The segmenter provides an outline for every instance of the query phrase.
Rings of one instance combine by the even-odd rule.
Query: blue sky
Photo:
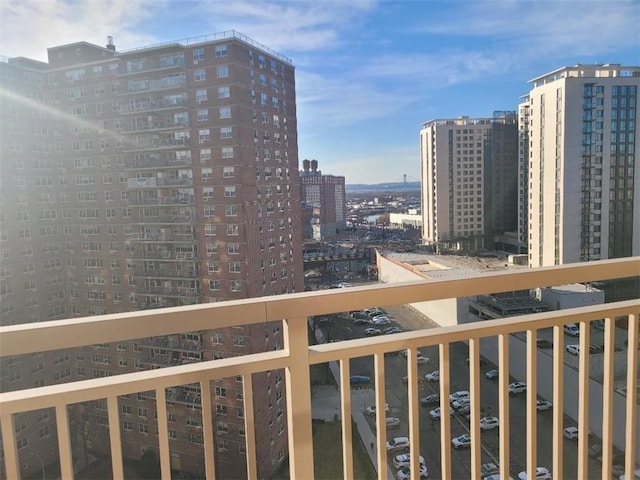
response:
[[[23,56],[46,61],[46,48],[82,40],[102,45],[110,34],[119,50],[234,29],[292,58],[296,67],[299,147],[299,159],[316,158],[323,172],[345,176],[348,184],[400,181],[405,173],[411,181],[420,179],[418,140],[420,124],[431,119],[462,116],[490,117],[494,110],[515,110],[520,96],[529,90],[527,80],[563,66],[581,63],[617,63],[640,66],[640,1],[543,1],[498,0],[469,2],[460,0],[422,1],[281,1],[75,0],[1,0],[0,5],[0,53],[8,57]]]

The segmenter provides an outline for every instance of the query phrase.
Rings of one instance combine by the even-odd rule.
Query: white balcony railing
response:
[[[201,392],[209,392],[208,382],[218,378],[243,376],[247,470],[249,479],[257,478],[252,373],[281,369],[285,370],[290,476],[297,479],[314,479],[310,376],[309,365],[338,361],[340,374],[344,478],[353,478],[350,378],[350,358],[374,356],[378,479],[387,477],[385,414],[385,352],[407,349],[409,435],[413,478],[417,478],[420,447],[417,348],[427,346],[439,346],[440,398],[449,397],[451,368],[448,349],[453,342],[468,341],[470,362],[471,424],[471,477],[480,478],[481,449],[480,438],[480,365],[479,358],[480,339],[496,336],[500,372],[509,372],[511,334],[526,331],[527,433],[526,469],[531,479],[537,464],[537,436],[536,407],[538,375],[536,342],[538,329],[553,328],[554,338],[552,369],[544,375],[553,375],[553,477],[563,479],[563,403],[564,397],[563,324],[576,323],[581,327],[578,381],[579,422],[578,455],[578,478],[588,478],[587,461],[589,415],[589,322],[605,318],[604,379],[602,401],[602,478],[611,478],[614,416],[625,415],[624,436],[627,478],[633,478],[638,426],[636,397],[628,394],[621,411],[614,411],[613,371],[614,365],[614,318],[628,316],[628,345],[637,345],[640,300],[635,300],[411,332],[309,346],[307,317],[377,306],[387,306],[526,289],[544,286],[632,277],[640,274],[640,257],[527,270],[442,281],[421,281],[348,288],[166,309],[13,326],[0,328],[0,355],[11,356],[127,340],[282,320],[284,345],[281,350],[4,393],[0,394],[0,412],[7,478],[19,478],[19,462],[14,425],[14,414],[55,407],[62,479],[73,478],[73,465],[67,405],[107,398],[113,478],[124,477],[118,399],[120,395],[151,391],[156,393],[162,479],[169,479],[171,470],[165,389],[178,385],[199,384]],[[503,479],[508,479],[510,452],[509,406],[508,375],[499,375],[499,417],[503,420],[499,434],[499,461]],[[201,397],[206,478],[216,478],[211,396],[205,394]],[[441,453],[442,478],[452,478],[451,433],[448,402],[442,402]],[[636,392],[638,349],[627,349],[627,391]]]

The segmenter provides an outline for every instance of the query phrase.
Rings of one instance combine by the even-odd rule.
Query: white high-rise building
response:
[[[528,166],[523,171],[528,171],[528,241],[529,263],[531,267],[640,255],[640,170],[638,166],[637,140],[640,130],[636,121],[640,80],[640,68],[608,64],[604,65],[579,65],[559,69],[531,80],[532,89],[520,107],[527,110],[528,126],[528,146],[520,151],[528,153]]]
[[[518,166],[516,112],[495,112],[494,117],[473,119],[468,117],[432,120],[423,124],[420,134],[420,144],[422,187],[422,236],[425,243],[441,248],[476,250],[493,247],[494,236],[506,232],[515,232],[517,228],[517,176]]]

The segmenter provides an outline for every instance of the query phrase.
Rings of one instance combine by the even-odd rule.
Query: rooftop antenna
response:
[[[107,36],[107,43],[106,48],[109,50],[114,51],[116,50],[115,46],[113,42],[113,36]]]

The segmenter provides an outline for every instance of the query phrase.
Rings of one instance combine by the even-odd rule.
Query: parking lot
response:
[[[408,432],[407,413],[408,387],[402,380],[407,374],[406,361],[402,355],[386,357],[385,365],[386,383],[386,401],[391,409],[386,416],[400,419],[398,428],[387,431],[387,437],[406,436]],[[516,479],[518,473],[526,468],[526,399],[523,393],[510,396],[510,440],[511,474]],[[442,447],[440,443],[440,421],[430,419],[429,412],[439,405],[420,407],[420,435],[421,455],[425,458],[429,472],[429,478],[441,478],[440,454]],[[397,327],[405,331],[436,327],[436,325],[408,306],[386,307],[383,316],[389,317],[390,325],[379,328]],[[451,392],[469,389],[469,368],[467,364],[468,350],[466,344],[460,342],[450,345]],[[349,339],[366,337],[365,329],[374,325],[363,323],[355,326],[354,320],[346,315],[332,317],[319,326],[328,332],[331,339]],[[552,467],[552,409],[538,412],[538,466]],[[497,367],[488,361],[481,368],[482,379],[480,396],[481,410],[488,415],[498,415],[498,384],[496,379],[487,379],[485,373]],[[420,348],[422,355],[429,358],[429,362],[418,366],[420,374],[420,398],[439,393],[439,381],[424,381],[424,375],[438,370],[438,346]],[[482,463],[499,463],[499,428],[482,430]],[[452,471],[454,478],[470,478],[470,450],[466,448],[452,449]],[[351,360],[351,374],[369,377],[370,381],[353,388],[373,388],[374,369],[372,357],[362,357]],[[564,478],[577,478],[577,440],[564,440]],[[469,433],[468,420],[462,415],[456,414],[452,417],[451,430],[452,438]],[[601,476],[601,464],[594,459],[589,459],[589,469],[595,479]],[[375,431],[375,415],[369,418],[370,427]],[[565,427],[576,424],[568,416],[565,420]],[[370,406],[353,404],[353,408],[363,410]]]

